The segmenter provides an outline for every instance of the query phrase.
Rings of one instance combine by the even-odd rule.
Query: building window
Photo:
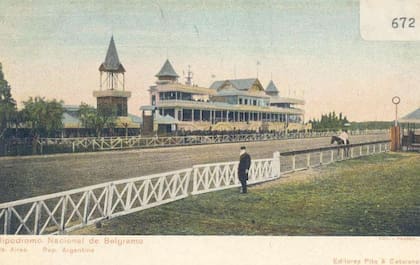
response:
[[[242,104],[242,98],[239,98],[239,104]]]

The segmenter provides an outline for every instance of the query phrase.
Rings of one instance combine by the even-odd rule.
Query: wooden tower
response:
[[[109,45],[105,60],[99,67],[100,77],[100,91],[94,91],[93,94],[97,99],[97,108],[99,112],[106,113],[112,113],[118,116],[128,116],[127,103],[128,99],[131,95],[131,92],[125,90],[125,69],[121,63],[120,63],[113,37],[112,35]]]

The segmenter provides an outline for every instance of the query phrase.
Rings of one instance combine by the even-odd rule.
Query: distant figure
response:
[[[246,152],[246,148],[247,147],[243,146],[240,149],[240,159],[238,169],[238,176],[241,183],[241,193],[247,193],[247,184],[249,169],[251,164],[251,160],[250,155]]]
[[[349,143],[349,137],[347,133],[347,130],[343,130],[339,136],[338,137],[344,141],[342,142],[346,145],[350,144]]]
[[[339,136],[332,136],[331,139],[331,144],[337,143],[339,145],[344,145],[344,155],[347,157],[349,154],[349,147],[348,145],[350,144],[349,137],[347,133],[347,130],[343,130]],[[337,152],[339,152],[339,149],[337,149]]]

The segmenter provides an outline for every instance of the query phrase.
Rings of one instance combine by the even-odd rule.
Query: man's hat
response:
[[[245,150],[247,148],[245,146],[241,146],[240,148],[241,150]]]

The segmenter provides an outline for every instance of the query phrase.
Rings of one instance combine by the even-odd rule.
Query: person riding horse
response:
[[[348,133],[347,135],[347,130],[343,130],[339,136],[332,136],[331,139],[331,144],[337,143],[339,145],[345,145],[344,149],[346,158],[349,154],[348,155],[349,149],[350,148],[346,146],[350,144]]]

